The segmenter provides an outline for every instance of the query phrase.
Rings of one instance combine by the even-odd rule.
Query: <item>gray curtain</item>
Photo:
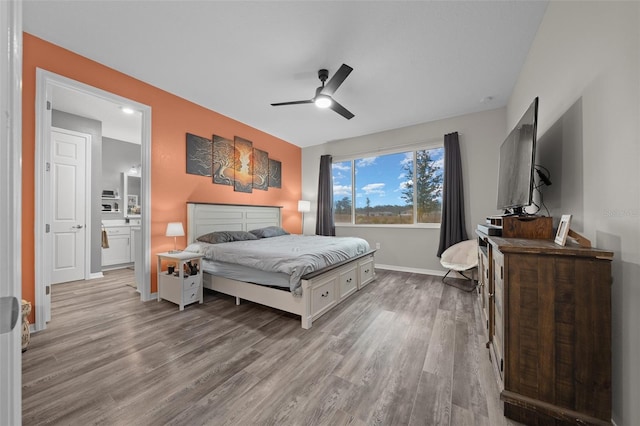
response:
[[[444,171],[442,213],[439,247],[437,254],[438,258],[448,248],[457,243],[468,239],[466,231],[465,221],[464,200],[462,171],[458,132],[444,135]]]
[[[316,227],[316,234],[326,236],[335,236],[335,227],[333,217],[333,194],[332,171],[332,157],[329,155],[322,155],[320,161],[320,167],[318,193]]]

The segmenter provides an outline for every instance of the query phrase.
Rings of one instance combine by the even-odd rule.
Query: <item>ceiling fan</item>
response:
[[[354,69],[344,63],[327,83],[325,86],[325,82],[328,78],[328,70],[322,68],[318,72],[318,77],[323,85],[317,88],[315,96],[311,99],[307,100],[273,103],[270,105],[277,106],[314,103],[321,108],[329,108],[348,119],[354,118],[354,114],[349,111],[331,97],[351,72]]]

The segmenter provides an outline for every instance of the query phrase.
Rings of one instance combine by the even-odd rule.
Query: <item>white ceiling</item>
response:
[[[114,1],[24,0],[23,25],[25,31],[198,104],[302,147],[504,106],[508,99],[548,3],[541,1],[255,1]],[[343,62],[355,69],[333,96],[356,116],[349,121],[330,110],[321,110],[312,105],[271,107],[269,103],[312,98],[318,85],[317,69],[327,68],[331,76]]]

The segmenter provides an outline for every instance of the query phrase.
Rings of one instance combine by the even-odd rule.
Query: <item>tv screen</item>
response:
[[[524,208],[532,203],[534,180],[538,98],[536,97],[515,127],[509,134],[500,147],[500,158],[498,180],[498,188],[497,209],[505,209],[505,214],[524,214]]]

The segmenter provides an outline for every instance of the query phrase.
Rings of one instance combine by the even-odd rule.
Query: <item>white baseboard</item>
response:
[[[396,271],[437,276],[444,276],[448,271],[436,270],[425,269],[419,268],[413,268],[391,265],[378,264],[376,263],[374,267],[385,270],[391,270]],[[449,277],[463,279],[467,277],[465,277],[454,271],[449,274]],[[474,275],[473,275],[475,280],[475,273]]]
[[[148,299],[142,301],[145,302],[153,300],[157,300],[157,292],[155,293],[150,294]]]
[[[98,272],[96,273],[90,273],[88,280],[94,279],[103,278],[104,276],[102,272]]]

